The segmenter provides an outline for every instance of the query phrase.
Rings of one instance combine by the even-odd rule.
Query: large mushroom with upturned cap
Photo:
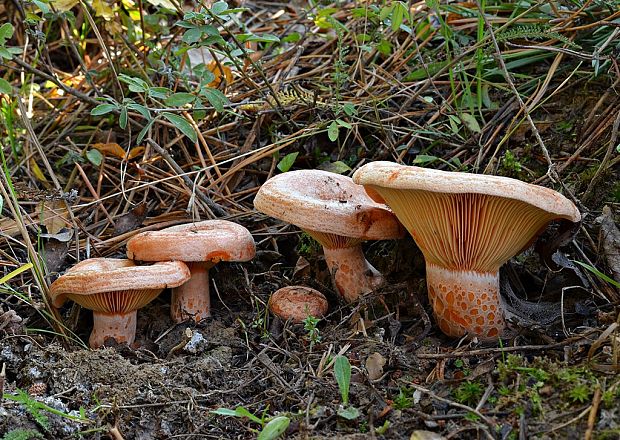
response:
[[[554,190],[522,182],[511,178],[432,170],[388,162],[379,161],[364,165],[353,174],[353,181],[364,186],[371,197],[388,205],[411,234],[425,257],[428,295],[441,330],[448,335],[458,337],[467,333],[487,339],[499,336],[505,325],[499,293],[499,268],[509,259],[529,246],[552,220],[563,219],[573,222],[580,222],[580,213],[572,202]]]
[[[209,269],[220,261],[233,262],[244,262],[252,259],[256,252],[254,238],[245,227],[226,220],[208,220],[199,222],[174,226],[158,231],[149,231],[138,234],[130,239],[127,244],[127,254],[129,258],[141,261],[182,261],[187,264],[191,272],[191,279],[186,283],[172,290],[171,317],[176,323],[191,319],[198,322],[210,316]]]
[[[271,178],[261,186],[254,200],[254,206],[259,211],[297,226],[306,232],[323,246],[326,262],[333,276],[335,286],[340,295],[349,302],[356,300],[360,295],[374,290],[383,283],[383,276],[364,258],[361,243],[366,240],[383,240],[401,238],[405,231],[394,215],[384,204],[378,203],[369,198],[362,186],[354,184],[351,178],[320,170],[299,170],[284,173]]]
[[[148,266],[136,266],[133,261],[123,259],[93,258],[78,263],[50,285],[50,292],[54,307],[60,307],[68,298],[85,308],[93,311],[94,324],[88,343],[93,349],[104,345],[105,339],[112,338],[118,343],[132,344],[135,338],[137,318],[137,310],[143,307],[157,297],[165,288],[178,286],[186,282],[190,277],[190,272],[187,266],[181,262],[163,262]]]

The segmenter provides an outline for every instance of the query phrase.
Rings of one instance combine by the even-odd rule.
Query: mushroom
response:
[[[174,226],[158,231],[149,231],[138,234],[130,239],[127,244],[127,254],[129,258],[141,261],[162,261],[173,260],[186,262],[191,272],[191,279],[186,283],[172,290],[171,317],[177,323],[191,318],[198,322],[210,316],[209,273],[209,269],[220,261],[242,262],[251,260],[255,254],[255,243],[250,233],[245,227],[226,220],[208,220],[200,222]]]
[[[270,179],[261,186],[254,200],[254,205],[257,210],[300,227],[323,246],[326,262],[333,276],[335,286],[340,295],[350,302],[355,300],[362,294],[374,290],[383,283],[383,277],[364,257],[361,244],[363,240],[382,240],[400,238],[404,235],[404,230],[392,212],[385,206],[370,199],[362,186],[354,184],[351,178],[321,170],[299,170],[280,174]]]
[[[308,316],[319,317],[324,316],[328,309],[328,302],[324,295],[320,292],[309,287],[301,286],[288,286],[280,289],[273,293],[268,304],[269,310],[275,315],[284,320],[291,320],[297,323],[303,322]]]
[[[553,190],[504,177],[432,170],[382,161],[366,164],[355,172],[352,180],[364,186],[371,197],[388,205],[411,234],[425,257],[428,295],[441,331],[450,336],[459,337],[467,333],[487,339],[499,336],[505,325],[499,294],[499,268],[513,256],[528,247],[553,219],[564,219],[574,222],[580,221],[580,213],[571,201]]]
[[[190,272],[187,266],[181,262],[163,262],[148,266],[136,266],[133,261],[123,259],[93,258],[78,263],[51,284],[50,289],[53,306],[59,308],[68,298],[85,308],[93,311],[94,324],[88,343],[93,349],[104,345],[105,339],[111,337],[118,343],[133,343],[136,331],[137,311],[153,300],[167,287],[176,287],[186,282],[190,277]]]

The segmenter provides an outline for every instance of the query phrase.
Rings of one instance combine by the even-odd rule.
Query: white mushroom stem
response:
[[[361,295],[372,291],[379,287],[383,282],[383,277],[365,258],[363,253],[361,243],[350,247],[338,248],[330,248],[324,247],[324,253],[327,264],[333,277],[335,286],[340,295],[348,302],[353,302]]]
[[[137,320],[137,311],[136,310],[122,314],[109,314],[93,311],[93,318],[94,322],[93,329],[89,338],[89,344],[91,348],[98,348],[104,345],[106,338],[113,338],[117,343],[121,344],[125,343],[131,345],[135,339]]]
[[[498,338],[505,324],[499,293],[499,273],[449,269],[427,262],[426,269],[426,275],[429,298],[436,318],[442,331],[449,336],[459,337],[468,333],[486,339]]]
[[[213,265],[213,263],[195,262],[186,262],[191,272],[191,279],[184,284],[172,290],[171,315],[172,319],[178,323],[191,319],[198,322],[210,316],[209,270]]]

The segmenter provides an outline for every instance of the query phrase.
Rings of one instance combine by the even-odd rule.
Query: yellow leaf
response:
[[[217,88],[220,84],[224,78],[227,84],[231,84],[233,80],[232,72],[230,68],[221,63],[219,63],[213,60],[208,64],[207,68],[215,75],[215,79],[207,86]]]
[[[103,154],[110,154],[124,160],[126,154],[124,149],[117,143],[96,143],[91,145],[92,147],[96,149]]]
[[[30,158],[29,162],[32,172],[37,179],[42,182],[46,184],[50,184],[49,183],[46,177],[38,165],[34,158]]]
[[[103,18],[107,21],[111,20],[114,16],[114,12],[111,6],[107,2],[106,0],[92,0],[92,6],[95,11],[95,16]]]
[[[173,10],[177,10],[174,4],[169,0],[148,0],[146,1],[156,7],[159,6]]]
[[[16,276],[23,272],[32,268],[33,264],[30,262],[26,264],[19,267],[0,279],[0,284],[3,284],[7,282]]]
[[[79,0],[52,0],[51,4],[52,4],[57,11],[62,12],[67,12],[79,3]]]
[[[145,150],[145,147],[141,146],[139,146],[131,149],[127,155],[127,160],[130,160],[139,156],[143,154]]]

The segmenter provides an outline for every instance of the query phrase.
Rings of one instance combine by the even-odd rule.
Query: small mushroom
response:
[[[324,316],[328,309],[328,302],[324,295],[320,292],[309,287],[301,286],[288,286],[280,289],[273,293],[268,304],[269,310],[275,315],[284,320],[291,320],[298,323],[303,322],[308,316],[319,317]]]
[[[574,204],[556,191],[509,178],[433,170],[387,162],[372,162],[358,169],[352,178],[355,182],[363,185],[372,198],[388,205],[411,234],[425,257],[429,298],[441,330],[448,335],[458,337],[467,333],[487,339],[499,336],[505,325],[499,293],[499,268],[510,258],[529,246],[553,219],[563,219],[573,222],[580,222],[580,214]]]
[[[175,226],[158,231],[147,231],[132,237],[127,244],[127,254],[129,258],[141,261],[165,261],[172,260],[185,262],[191,270],[191,279],[186,283],[174,289],[172,293],[171,316],[176,323],[191,319],[198,322],[210,316],[209,269],[220,261],[242,262],[251,260],[255,254],[255,243],[250,233],[245,227],[229,221],[221,220],[209,220],[200,222]]]
[[[95,258],[80,262],[71,268],[49,287],[54,307],[60,307],[68,298],[85,308],[93,311],[94,325],[89,340],[90,347],[95,348],[103,346],[106,338],[113,338],[118,343],[133,343],[136,331],[137,311],[157,297],[165,288],[178,286],[186,282],[190,277],[190,272],[186,265],[181,262],[163,262],[148,266],[136,266],[133,261],[121,259]]]
[[[254,200],[254,205],[257,210],[297,226],[314,238],[323,246],[326,262],[333,276],[335,286],[341,296],[350,303],[355,300],[362,294],[374,290],[383,283],[383,277],[364,257],[361,244],[364,240],[382,240],[400,238],[404,235],[404,230],[392,212],[383,204],[377,203],[368,197],[362,186],[354,184],[351,178],[333,173],[317,170],[299,170],[284,173],[271,178],[261,186]]]

